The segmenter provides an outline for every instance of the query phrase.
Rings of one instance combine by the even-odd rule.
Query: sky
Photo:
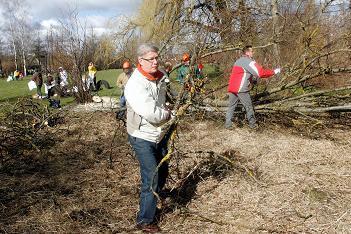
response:
[[[142,0],[23,0],[26,1],[25,6],[28,6],[27,11],[30,16],[32,22],[38,23],[44,30],[51,27],[49,25],[59,25],[58,20],[64,16],[69,9],[76,9],[79,13],[80,18],[88,23],[89,26],[93,26],[98,34],[105,32],[108,20],[112,18],[121,18],[130,16],[137,12],[138,6]]]

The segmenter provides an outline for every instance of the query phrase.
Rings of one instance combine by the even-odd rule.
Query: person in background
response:
[[[67,87],[68,83],[68,75],[66,71],[66,70],[63,69],[63,67],[59,67],[58,69],[59,73],[59,83],[62,88]]]
[[[20,70],[19,75],[19,80],[23,80],[24,76],[22,72]]]
[[[196,72],[195,77],[198,79],[203,79],[203,69],[204,67],[202,63],[200,62],[199,64],[198,62],[197,69],[195,69],[195,74]]]
[[[178,68],[177,81],[179,81],[182,85],[184,82],[184,80],[189,73],[190,71],[190,61],[191,57],[188,53],[184,53],[181,61],[182,65]],[[202,74],[203,65],[200,63],[194,65],[194,78],[198,79],[202,79],[203,75]]]
[[[181,84],[183,84],[186,76],[189,72],[190,60],[190,55],[188,53],[184,53],[181,61],[182,65],[178,68],[178,71],[176,80]]]
[[[232,128],[232,118],[236,107],[239,101],[242,103],[245,109],[248,122],[250,128],[258,128],[255,117],[254,110],[249,92],[249,86],[253,79],[258,78],[267,78],[279,73],[280,73],[281,69],[277,68],[274,70],[265,69],[254,60],[253,57],[254,52],[252,47],[253,46],[249,45],[244,47],[242,51],[243,53],[241,57],[237,60],[235,62],[231,72],[228,88],[229,100],[228,108],[226,113],[225,128]]]
[[[20,72],[17,70],[14,71],[14,76],[15,80],[19,80]]]
[[[92,87],[92,90],[96,91],[96,75],[97,71],[96,67],[95,67],[93,62],[90,62],[88,68],[88,77],[87,88],[89,89],[91,84]]]
[[[164,65],[164,71],[166,74],[168,78],[165,80],[167,89],[166,94],[167,92],[166,101],[169,104],[174,104],[176,96],[179,95],[173,89],[172,91],[170,79],[170,74],[173,68],[173,66],[171,62],[165,62]]]
[[[131,64],[129,61],[125,61],[122,66],[123,71],[118,77],[116,81],[116,85],[121,89],[121,92],[119,102],[120,109],[116,114],[117,119],[123,120],[125,119],[126,105],[126,100],[124,94],[124,92],[125,86],[133,71],[133,69]]]
[[[50,99],[53,94],[53,87],[56,85],[54,77],[50,74],[52,73],[48,73],[47,76],[46,85],[45,83],[46,87],[46,91],[47,97],[48,98]]]
[[[0,78],[3,77],[5,77],[6,76],[3,71],[2,62],[0,58]]]
[[[37,92],[38,98],[42,98],[41,87],[42,89],[43,82],[42,73],[40,71],[36,71],[33,75],[31,79],[31,80],[35,82],[37,87]]]
[[[171,72],[173,68],[172,64],[170,63],[172,62],[165,62],[164,67],[164,71],[165,71],[167,76],[169,77]]]
[[[171,116],[171,111],[167,109],[165,104],[166,100],[166,86],[165,79],[168,77],[158,69],[159,65],[159,61],[158,48],[151,44],[141,44],[137,49],[138,62],[137,69],[133,72],[126,85],[124,91],[127,103],[127,129],[129,141],[139,162],[141,178],[140,209],[137,218],[137,228],[145,232],[154,233],[160,231],[155,219],[156,213],[157,198],[154,192],[159,193],[165,184],[168,173],[168,163],[164,162],[158,169],[157,166],[162,159],[167,153],[167,144],[168,138],[167,133],[168,129],[162,129],[160,126],[169,120]]]

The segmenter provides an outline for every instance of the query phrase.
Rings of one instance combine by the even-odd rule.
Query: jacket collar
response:
[[[251,57],[245,54],[243,54],[242,57],[246,57],[250,59],[253,59],[253,57]]]
[[[138,64],[137,67],[138,71],[147,79],[151,81],[155,81],[161,79],[164,75],[161,71],[157,70],[158,71],[153,74],[150,74],[146,72],[142,69],[140,64]]]

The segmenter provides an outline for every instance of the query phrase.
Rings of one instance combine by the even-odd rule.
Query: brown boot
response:
[[[161,229],[155,224],[147,224],[143,223],[145,224],[137,224],[136,228],[139,230],[141,230],[145,233],[156,233],[161,231]]]

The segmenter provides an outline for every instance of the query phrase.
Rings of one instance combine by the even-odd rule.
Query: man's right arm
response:
[[[249,71],[249,73],[250,73],[255,76],[261,78],[267,78],[272,76],[276,74],[275,73],[273,70],[268,69],[264,69],[261,65],[254,61],[251,61],[245,69]]]

